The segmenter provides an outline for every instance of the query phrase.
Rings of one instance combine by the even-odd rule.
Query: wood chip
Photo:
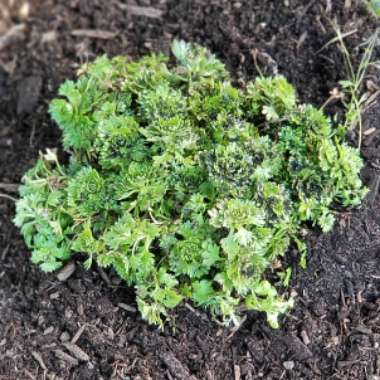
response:
[[[38,363],[43,370],[46,370],[47,368],[44,362],[40,353],[36,351],[32,351],[31,354],[33,357]]]
[[[285,361],[283,364],[283,365],[285,369],[290,371],[293,370],[295,365],[293,361]]]
[[[366,100],[364,108],[362,111],[362,115],[363,114],[370,108],[374,105],[377,104],[377,98],[380,94],[380,89],[376,91],[376,92],[369,96],[370,97]]]
[[[308,336],[306,331],[304,330],[301,331],[301,336],[304,344],[307,345],[311,344],[310,343],[310,340]]]
[[[109,31],[96,29],[77,29],[71,31],[71,35],[78,37],[84,37],[98,39],[105,39],[103,40],[115,38],[117,34],[118,33]]]
[[[363,135],[367,136],[371,134],[377,130],[375,129],[377,128],[374,127],[370,128],[364,131],[363,134]]]
[[[371,146],[373,142],[377,137],[380,133],[380,129],[376,129],[375,131],[368,135],[364,136],[364,140],[363,144],[365,147],[369,147]]]
[[[58,358],[72,365],[72,366],[76,366],[79,364],[78,360],[73,357],[70,355],[59,349],[58,349],[54,351],[54,352],[57,358]]]
[[[241,371],[239,366],[238,365],[234,365],[234,379],[237,380],[241,380]]]
[[[119,307],[125,310],[133,313],[137,312],[137,309],[135,307],[128,305],[124,303],[118,303],[118,307]]]
[[[50,30],[52,31],[48,31],[43,34],[41,39],[42,43],[49,43],[56,40],[57,38],[57,34],[55,30]]]
[[[31,75],[24,78],[18,82],[17,87],[17,92],[18,96],[17,103],[17,114],[20,115],[31,114],[36,109],[41,92],[43,83],[42,77],[38,75]]]
[[[105,281],[108,286],[111,286],[112,285],[110,280],[109,278],[103,269],[104,268],[98,267],[97,269],[99,273],[101,278]]]
[[[372,330],[368,328],[363,325],[360,325],[355,328],[354,328],[353,332],[356,333],[364,334],[370,336],[374,335],[373,334]],[[352,332],[351,333],[352,335]]]
[[[70,278],[75,271],[76,268],[74,263],[72,262],[70,262],[64,266],[57,274],[56,276],[59,281],[63,282]]]
[[[8,192],[15,193],[18,191],[19,185],[17,184],[5,183],[1,183],[0,181],[0,189]]]
[[[63,346],[76,358],[81,361],[89,361],[90,359],[86,352],[85,352],[78,346],[74,344],[70,343],[63,343]]]
[[[30,14],[30,6],[29,2],[24,2],[20,7],[18,11],[18,15],[20,19],[24,20],[28,19],[28,18]]]
[[[85,324],[80,327],[80,328],[74,336],[71,341],[71,343],[75,344],[80,338],[84,331],[87,325]]]
[[[298,361],[305,361],[313,357],[313,354],[309,348],[296,336],[292,334],[288,335],[290,336],[281,337],[281,340],[286,344],[294,359]]]
[[[304,32],[303,32],[301,36],[300,35],[296,48],[298,52],[306,40],[308,36],[308,32],[306,31]]]
[[[77,307],[77,311],[80,316],[83,316],[84,314],[84,307],[82,303],[79,303]]]
[[[24,371],[27,377],[32,380],[37,380],[35,376],[26,369],[24,369]]]
[[[326,7],[325,11],[327,14],[331,13],[332,9],[332,4],[331,0],[326,0]]]
[[[8,253],[10,248],[10,244],[9,244],[3,249],[0,260],[3,261],[4,261],[6,256],[7,256]]]
[[[191,374],[187,366],[177,359],[172,352],[168,352],[164,353],[159,353],[160,358],[168,368],[171,373],[176,379],[183,380],[197,380],[197,378]]]
[[[342,369],[346,367],[349,367],[359,362],[361,360],[348,360],[346,361],[338,361],[336,365],[338,369]]]
[[[149,18],[161,18],[163,11],[155,8],[149,7],[138,6],[130,5],[126,4],[125,8],[130,15],[141,16]]]
[[[380,185],[380,175],[378,174],[373,181],[371,185],[370,203],[372,205],[375,203],[378,193]]]
[[[47,335],[51,334],[54,330],[54,328],[55,327],[51,326],[49,327],[43,331],[43,335]]]
[[[17,24],[10,28],[4,35],[0,36],[0,51],[12,44],[24,38],[25,37],[26,25],[24,24]]]
[[[51,294],[50,294],[49,298],[52,300],[55,300],[59,298],[60,296],[60,292],[56,291],[58,292],[55,292]]]

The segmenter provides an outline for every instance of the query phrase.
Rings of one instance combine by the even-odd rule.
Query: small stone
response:
[[[290,371],[294,369],[294,362],[292,361],[285,361],[283,364],[283,365],[285,369]]]

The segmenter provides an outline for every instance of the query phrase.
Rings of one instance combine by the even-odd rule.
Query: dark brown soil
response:
[[[207,45],[228,65],[238,83],[255,77],[255,60],[265,74],[282,73],[296,86],[302,100],[321,105],[345,75],[340,52],[335,42],[323,48],[335,35],[330,22],[335,17],[343,32],[352,32],[346,39],[355,63],[359,61],[362,48],[358,48],[376,27],[376,21],[354,0],[283,0],[140,0],[131,7],[132,1],[112,0],[50,0],[30,1],[29,13],[15,1],[0,0],[0,36],[10,31],[13,26],[25,23],[7,43],[0,44],[0,379],[20,380],[29,379],[155,379],[216,379],[380,379],[380,205],[379,201],[380,163],[380,99],[375,97],[380,83],[375,71],[367,78],[364,90],[373,98],[364,116],[364,128],[369,134],[364,137],[363,152],[366,162],[362,177],[371,190],[365,202],[359,209],[341,214],[333,232],[326,235],[310,231],[308,269],[298,270],[296,253],[290,252],[288,260],[295,267],[290,289],[298,294],[296,308],[284,319],[282,328],[276,331],[270,329],[261,315],[252,312],[238,331],[223,328],[210,320],[207,314],[196,312],[189,305],[178,308],[175,327],[169,326],[163,332],[147,325],[134,310],[134,293],[120,284],[111,272],[84,271],[79,258],[73,275],[66,281],[59,281],[56,276],[42,273],[29,260],[29,253],[12,221],[15,205],[10,197],[17,197],[13,184],[18,184],[24,171],[34,163],[40,150],[59,146],[59,131],[48,117],[47,106],[62,79],[73,76],[81,63],[100,54],[125,54],[135,58],[149,51],[167,50],[173,37],[177,37]],[[342,105],[336,102],[330,106],[329,111],[342,111]],[[97,31],[97,35],[88,37],[88,29]]]

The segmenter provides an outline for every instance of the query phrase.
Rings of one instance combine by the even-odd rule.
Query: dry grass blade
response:
[[[351,56],[344,41],[344,35],[337,24],[333,24],[344,60],[347,74],[349,79],[345,81],[341,81],[342,86],[344,83],[344,90],[349,94],[350,101],[345,105],[347,109],[346,114],[345,127],[349,130],[354,130],[358,124],[359,125],[358,138],[358,148],[361,149],[362,139],[362,129],[363,131],[362,114],[363,108],[367,98],[364,96],[359,97],[360,88],[362,84],[372,59],[373,51],[377,43],[379,32],[377,29],[366,42],[366,47],[358,68],[355,71],[351,58]]]
[[[342,34],[335,37],[329,41],[320,49],[315,53],[318,54],[328,47],[329,46],[335,43],[340,41],[345,38],[356,33],[359,30],[355,29],[348,32]]]
[[[10,200],[14,202],[17,202],[17,199],[7,194],[0,193],[0,198],[2,198]]]

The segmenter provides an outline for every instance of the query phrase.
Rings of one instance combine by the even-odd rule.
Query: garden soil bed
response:
[[[380,112],[379,81],[375,71],[369,73],[363,89],[371,98],[364,116],[365,137],[362,151],[366,161],[363,178],[370,192],[361,208],[340,214],[334,231],[324,235],[311,230],[307,239],[309,250],[307,270],[297,268],[297,252],[289,252],[285,261],[294,268],[290,291],[297,295],[295,308],[282,322],[282,328],[276,331],[269,328],[261,314],[251,312],[238,330],[224,328],[209,319],[208,313],[195,311],[189,304],[176,309],[175,325],[166,325],[164,332],[146,324],[136,312],[133,292],[118,281],[112,272],[82,270],[81,257],[76,260],[74,273],[66,280],[60,281],[55,274],[45,274],[29,262],[29,254],[18,231],[13,225],[15,188],[26,169],[33,165],[41,149],[59,147],[59,132],[48,116],[48,103],[64,78],[73,77],[80,64],[100,54],[123,54],[134,58],[150,51],[168,51],[172,39],[176,37],[206,45],[226,63],[238,85],[256,76],[255,62],[265,74],[283,73],[296,87],[302,101],[322,105],[345,74],[342,58],[336,43],[327,44],[334,36],[331,20],[336,19],[346,37],[355,65],[359,62],[363,48],[358,48],[374,30],[376,22],[363,7],[355,5],[355,1],[263,0],[141,0],[135,3],[115,0],[93,0],[29,1],[29,7],[0,0],[0,121],[0,379],[14,380],[35,379],[122,379],[127,380],[194,379],[380,379],[380,201],[379,197],[380,167]],[[333,101],[326,109],[330,112],[342,112],[342,104]]]

